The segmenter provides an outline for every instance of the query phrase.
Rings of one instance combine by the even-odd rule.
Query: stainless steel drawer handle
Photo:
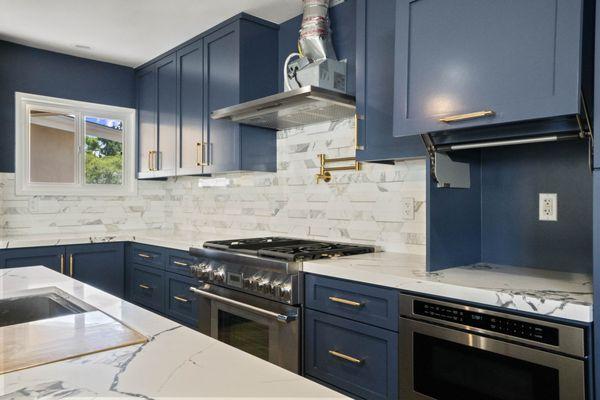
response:
[[[439,119],[440,122],[448,123],[457,122],[478,118],[494,116],[495,112],[492,110],[484,110],[482,111],[474,112],[470,113],[460,114],[444,117]]]
[[[190,300],[184,297],[177,296],[173,296],[173,299],[179,302],[184,303],[189,303],[190,301]]]
[[[173,261],[173,264],[176,265],[180,266],[189,267],[189,264],[184,262],[177,261]]]
[[[144,284],[139,284],[138,287],[144,290],[151,290],[152,288],[151,286]]]
[[[362,303],[337,297],[331,295],[328,299],[333,302],[351,306],[354,307],[361,307],[365,304],[363,303]]]
[[[293,315],[287,315],[281,314],[267,310],[244,303],[240,302],[224,297],[207,292],[203,290],[198,289],[194,287],[190,287],[189,290],[196,294],[207,298],[212,299],[235,306],[262,315],[274,318],[278,321],[283,323],[287,323],[292,321],[296,319],[297,317]]]
[[[149,259],[153,258],[152,256],[144,253],[138,253],[137,255],[142,258]]]
[[[329,350],[328,353],[334,357],[350,362],[354,364],[360,365],[365,361],[333,350]]]

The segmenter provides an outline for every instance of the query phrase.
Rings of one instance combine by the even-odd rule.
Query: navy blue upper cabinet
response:
[[[138,169],[139,177],[143,177],[149,175],[152,169],[153,155],[157,148],[156,110],[157,110],[156,99],[156,70],[154,65],[149,66],[136,72],[136,84],[138,140]]]
[[[173,176],[176,174],[177,140],[177,80],[176,55],[173,53],[159,61],[156,66],[157,90],[157,121],[158,151],[154,158],[155,174],[159,176]]]
[[[66,250],[68,263],[65,271],[69,276],[119,297],[123,297],[124,293],[125,283],[124,250],[124,243],[100,243],[98,244],[76,245],[67,246]]]
[[[203,83],[204,77],[203,69],[204,65],[203,48],[203,40],[200,39],[177,51],[178,77],[178,102],[179,142],[177,150],[178,160],[177,175],[202,174],[206,147],[206,139],[204,133]]]
[[[419,157],[425,157],[425,148],[420,138],[415,136],[397,138],[393,137],[394,89],[393,83],[394,69],[394,56],[395,18],[396,0],[356,0],[356,87],[357,135],[359,147],[356,152],[358,161],[372,161],[383,162],[396,159]]]
[[[582,31],[583,0],[463,0],[450,2],[442,0],[398,0],[396,13],[394,135],[402,136],[577,114],[580,110]]]
[[[209,173],[244,170],[251,171],[276,171],[276,136],[272,130],[238,124],[228,121],[210,119],[210,113],[215,110],[276,93],[278,89],[277,77],[278,37],[276,28],[241,18],[204,37],[204,105],[205,109],[204,130],[207,140],[204,172]]]

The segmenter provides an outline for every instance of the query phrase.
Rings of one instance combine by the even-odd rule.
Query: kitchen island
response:
[[[109,315],[147,337],[147,343],[97,353],[9,373],[0,376],[0,395],[8,398],[87,397],[133,397],[145,399],[184,397],[199,398],[343,398],[344,396],[306,379],[137,306],[44,267],[39,266],[0,270],[0,298],[8,298],[26,290],[52,287],[57,288]]]

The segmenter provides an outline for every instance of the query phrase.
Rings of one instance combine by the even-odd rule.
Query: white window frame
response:
[[[19,92],[15,92],[15,163],[16,195],[82,195],[105,196],[134,196],[137,192],[137,187],[135,173],[136,151],[136,113],[135,109],[43,96]],[[76,153],[75,160],[75,183],[62,183],[30,182],[30,113],[32,109],[58,112],[76,115],[75,138]],[[116,119],[123,121],[123,172],[121,185],[101,184],[85,184],[85,117]]]

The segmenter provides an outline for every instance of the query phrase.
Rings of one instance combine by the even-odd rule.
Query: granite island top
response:
[[[435,272],[427,272],[425,268],[425,257],[416,255],[387,252],[379,252],[326,260],[306,261],[303,266],[303,271],[320,275],[344,279],[426,294],[499,307],[582,322],[593,322],[592,306],[593,288],[591,275],[529,268],[493,265],[477,265],[447,269]]]
[[[444,297],[582,322],[592,322],[592,275],[528,268],[492,265],[479,265],[447,269],[428,273],[425,267],[425,256],[388,252],[375,253],[338,258],[304,262],[303,268],[306,272]],[[150,229],[125,232],[54,234],[2,237],[0,241],[0,249],[42,246],[128,241],[188,251],[190,247],[201,247],[205,241],[239,238],[243,235]]]
[[[88,398],[127,397],[146,399],[169,398],[319,398],[323,399],[340,398],[344,396],[304,378],[132,304],[44,267],[40,266],[0,270],[0,298],[9,298],[24,290],[55,287],[115,318],[149,338],[147,343],[106,351],[0,375],[0,397],[9,399],[22,398],[51,398],[84,397]]]

